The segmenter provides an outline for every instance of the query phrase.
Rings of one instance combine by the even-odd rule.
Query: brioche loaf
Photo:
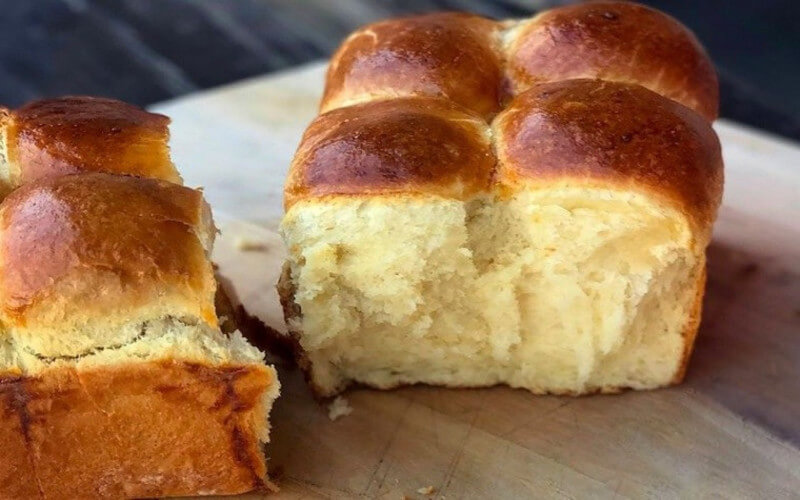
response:
[[[358,30],[342,44],[330,63],[320,115],[307,129],[292,163],[285,188],[285,214],[281,229],[289,254],[278,286],[289,331],[298,344],[298,360],[316,394],[330,397],[354,382],[381,388],[418,383],[464,386],[512,385],[537,393],[580,394],[661,387],[682,380],[698,326],[705,279],[705,252],[722,193],[723,170],[719,143],[710,123],[717,114],[717,84],[712,65],[693,35],[673,18],[632,3],[599,2],[547,11],[527,21],[497,22],[461,14],[437,14],[385,21]]]
[[[280,389],[274,369],[264,364],[263,354],[247,343],[238,331],[222,331],[215,304],[217,285],[209,257],[216,230],[201,191],[182,186],[166,150],[166,119],[115,101],[89,98],[67,98],[34,103],[6,115],[5,166],[13,190],[0,204],[0,437],[3,447],[0,469],[0,498],[129,498],[238,493],[269,485],[261,444],[269,439],[268,412]]]

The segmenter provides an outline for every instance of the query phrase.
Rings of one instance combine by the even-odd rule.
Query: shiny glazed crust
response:
[[[163,181],[98,173],[89,173],[43,179],[16,190],[0,204],[0,314],[5,324],[34,329],[42,323],[56,322],[53,326],[65,326],[65,322],[84,320],[86,316],[108,316],[110,310],[125,311],[127,316],[139,306],[156,300],[170,302],[174,309],[203,319],[211,325],[216,325],[213,301],[215,285],[212,268],[199,235],[212,232],[202,227],[209,219],[209,211],[199,191]]]
[[[322,113],[359,102],[408,96],[427,96],[445,98],[489,118],[501,110],[509,99],[536,84],[578,78],[592,78],[638,84],[679,102],[712,121],[718,115],[718,82],[713,66],[705,51],[691,32],[675,19],[654,9],[628,2],[589,2],[545,11],[529,20],[497,22],[464,13],[441,13],[386,20],[363,27],[348,37],[332,57],[321,106]]]
[[[596,184],[621,189],[637,189],[663,198],[693,219],[700,234],[707,235],[722,197],[723,168],[719,140],[708,122],[696,113],[639,85],[593,80],[572,80],[538,85],[516,97],[493,121],[491,136],[484,121],[446,100],[421,97],[380,100],[337,109],[319,116],[308,128],[291,165],[284,192],[285,210],[289,210],[297,201],[333,195],[365,196],[426,193],[463,201],[484,191],[510,192],[535,185],[552,186],[559,182]]]
[[[701,233],[707,233],[722,195],[722,164],[718,140],[708,120],[715,118],[718,99],[716,73],[701,46],[684,26],[662,13],[628,2],[599,2],[550,10],[528,21],[497,23],[458,13],[445,13],[384,21],[363,28],[348,37],[332,59],[327,76],[321,114],[306,131],[291,166],[284,192],[286,210],[300,199],[338,195],[368,196],[423,192],[461,200],[501,185],[507,188],[522,176],[529,182],[590,181],[624,189],[637,188],[669,199],[693,219]],[[493,115],[468,102],[419,82],[441,79],[469,94],[478,92],[470,79],[461,77],[451,66],[464,61],[459,52],[466,42],[453,45],[452,29],[483,46],[479,52],[496,51],[496,57],[480,56],[503,64],[508,81],[497,80],[492,88],[509,88]],[[594,54],[608,66],[628,71],[625,78],[587,72],[563,73],[561,52],[590,61]],[[535,40],[554,23],[551,56],[531,57],[532,46],[544,51]],[[621,61],[642,40],[638,56]],[[521,74],[523,67],[539,76],[529,81]],[[409,65],[419,74],[407,80],[403,77]],[[433,48],[451,47],[452,52],[435,55]],[[657,86],[647,79],[659,74]],[[489,120],[493,132],[485,131]],[[496,147],[497,159],[489,152]]]
[[[651,8],[629,2],[588,2],[546,11],[530,20],[517,26],[509,32],[507,43],[507,73],[514,92],[519,93],[537,83],[551,82],[577,78],[592,78],[638,84],[676,101],[696,111],[708,120],[715,120],[718,112],[718,82],[713,66],[702,46],[688,29],[670,16]]]
[[[0,121],[5,139],[5,166],[0,166],[8,171],[6,191],[41,178],[91,171],[133,175],[161,179],[181,184],[181,178],[169,158],[168,139],[169,117],[145,111],[137,107],[117,100],[83,96],[74,96],[34,101],[16,110],[4,110]]]
[[[495,162],[491,149],[488,127],[481,117],[447,100],[424,97],[413,97],[371,102],[334,110],[319,117],[309,126],[293,161],[285,188],[285,206],[287,210],[298,200],[329,195],[359,195],[401,193],[429,193],[457,199],[465,199],[488,189]]]
[[[327,83],[321,105],[321,112],[368,100],[414,95],[425,95],[445,98],[485,116],[498,112],[503,97],[501,63],[498,51],[500,24],[479,16],[461,13],[440,13],[382,21],[364,27],[351,34],[332,57],[327,76]]]

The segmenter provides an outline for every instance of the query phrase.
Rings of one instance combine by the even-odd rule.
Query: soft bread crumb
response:
[[[265,242],[240,236],[235,239],[235,248],[239,251],[245,252],[250,251],[259,252],[263,252],[268,250],[268,246]]]
[[[686,342],[683,335],[689,322],[704,262],[684,216],[641,195],[600,189],[566,188],[559,190],[524,192],[506,200],[445,200],[433,197],[402,200],[369,200],[342,198],[294,205],[281,225],[288,248],[294,299],[303,314],[290,323],[311,363],[313,381],[323,395],[334,395],[352,380],[381,388],[417,383],[465,386],[487,386],[503,383],[541,393],[581,394],[627,387],[645,389],[670,384],[679,368]]]
[[[433,486],[425,486],[427,487],[423,487],[416,490],[418,494],[419,494],[427,496],[431,496],[435,494],[437,489]]]
[[[340,418],[348,415],[352,413],[353,409],[349,404],[348,400],[341,396],[335,398],[333,402],[328,406],[328,416],[331,421],[335,421]]]

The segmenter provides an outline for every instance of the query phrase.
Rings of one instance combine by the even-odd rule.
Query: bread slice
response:
[[[269,487],[261,445],[269,439],[269,410],[280,390],[275,370],[264,363],[264,355],[246,342],[238,331],[221,331],[215,305],[216,281],[208,258],[215,230],[201,192],[163,181],[96,173],[39,179],[16,190],[0,204],[0,399],[0,436],[8,453],[0,463],[0,498],[125,498],[237,493]]]

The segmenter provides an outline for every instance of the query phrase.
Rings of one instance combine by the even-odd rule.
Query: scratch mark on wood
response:
[[[464,437],[459,443],[457,452],[449,465],[443,482],[444,485],[440,493],[443,497],[448,490],[464,452],[466,445],[478,419],[483,411],[486,399],[485,393],[481,399],[480,405],[473,416],[470,421],[469,427]]]
[[[619,479],[616,484],[615,488],[613,492],[613,498],[615,499],[619,497],[619,491],[623,482],[623,479]]]
[[[414,403],[413,399],[409,399],[393,429],[389,439],[381,451],[379,460],[372,472],[362,495],[366,496],[369,489],[385,460],[387,454],[395,440],[409,409]],[[386,475],[385,473],[378,487],[382,487]]]

